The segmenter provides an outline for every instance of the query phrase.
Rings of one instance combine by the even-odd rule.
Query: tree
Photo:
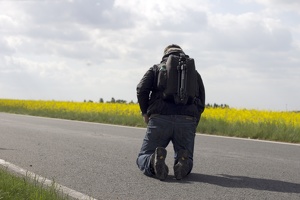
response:
[[[120,99],[116,100],[116,103],[127,103],[126,100],[123,100]]]

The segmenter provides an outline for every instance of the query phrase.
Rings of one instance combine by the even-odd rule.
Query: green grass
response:
[[[228,123],[224,120],[212,119],[207,119],[203,117],[200,122],[197,128],[197,132],[205,133],[213,135],[217,135],[235,137],[256,139],[265,140],[285,142],[294,143],[300,143],[300,127],[296,127],[288,126],[285,124],[277,124],[269,122],[269,123],[264,122],[258,123],[245,122],[241,123],[242,122]]]
[[[54,182],[50,187],[46,186],[42,183],[39,183],[37,179],[33,179],[28,176],[23,177],[14,175],[7,170],[0,167],[0,199],[3,200],[68,200],[69,197],[61,193],[56,187]]]

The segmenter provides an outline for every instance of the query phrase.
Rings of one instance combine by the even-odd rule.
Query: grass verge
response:
[[[46,186],[42,183],[38,182],[37,179],[33,179],[28,176],[23,177],[14,175],[7,170],[0,167],[0,199],[7,200],[63,200],[69,200],[68,196],[61,193],[56,187],[54,182],[50,187]]]
[[[283,123],[276,124],[271,122],[262,122],[258,123],[246,122],[240,123],[242,122],[237,122],[229,123],[223,120],[217,119],[208,119],[203,117],[198,127],[197,128],[197,132],[206,133],[206,134],[226,136],[235,137],[256,139],[273,141],[293,143],[300,143],[300,127],[290,126]]]

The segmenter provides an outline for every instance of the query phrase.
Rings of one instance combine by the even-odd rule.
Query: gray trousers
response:
[[[153,170],[150,169],[150,157],[155,151],[156,147],[162,147],[166,148],[171,140],[173,144],[174,154],[174,166],[178,161],[177,154],[180,149],[188,150],[190,173],[192,169],[193,165],[193,157],[194,147],[195,135],[197,124],[197,119],[189,116],[177,115],[154,115],[156,116],[151,116],[148,124],[146,134],[136,161],[139,168],[145,175],[149,176],[153,176]]]

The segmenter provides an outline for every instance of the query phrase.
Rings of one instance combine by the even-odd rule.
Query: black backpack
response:
[[[165,64],[163,63],[158,66],[159,71],[157,81],[157,87],[162,93],[162,98],[167,101],[173,102],[176,104],[189,104],[193,103],[196,95],[197,85],[197,72],[195,66],[194,59],[188,57],[183,54],[179,56],[175,55],[170,55],[167,60]]]

